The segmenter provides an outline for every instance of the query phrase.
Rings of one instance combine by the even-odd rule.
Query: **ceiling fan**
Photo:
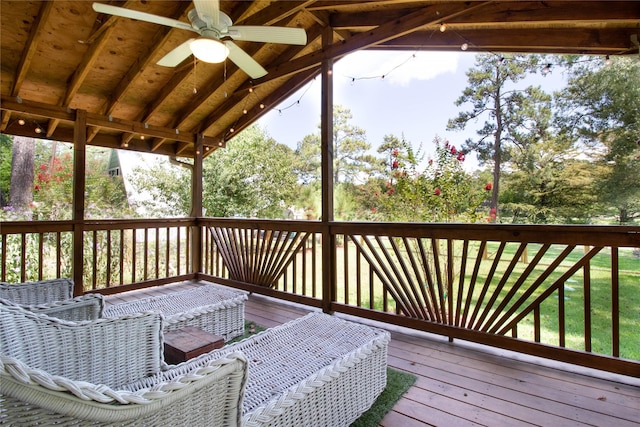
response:
[[[198,33],[200,37],[187,40],[164,56],[157,64],[162,66],[173,67],[177,66],[192,54],[197,58],[205,62],[216,63],[224,61],[227,57],[252,78],[260,78],[267,74],[266,70],[248,54],[231,40],[302,45],[306,44],[307,40],[304,29],[289,27],[261,26],[234,26],[230,17],[219,10],[219,0],[193,0],[195,8],[188,12],[189,23],[161,16],[100,3],[93,3],[93,9],[98,12],[182,29]]]

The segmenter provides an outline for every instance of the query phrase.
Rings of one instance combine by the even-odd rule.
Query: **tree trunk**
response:
[[[28,208],[33,199],[34,167],[35,141],[33,138],[15,136],[13,140],[10,186],[10,205],[16,209],[23,210]]]
[[[501,109],[501,86],[497,85],[494,105],[494,109],[496,120],[496,131],[494,137],[494,149],[493,158],[494,162],[492,194],[490,206],[491,207],[490,216],[492,223],[496,222],[498,214],[498,206],[499,184],[501,165],[501,136],[503,128]],[[500,69],[499,65],[496,69],[496,81],[501,81],[500,75]]]

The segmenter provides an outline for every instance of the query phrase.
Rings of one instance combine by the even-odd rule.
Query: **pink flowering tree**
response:
[[[464,169],[465,153],[460,151],[452,144],[437,137],[434,141],[436,148],[435,156],[427,160],[426,165],[423,169],[419,168],[419,159],[406,141],[391,137],[386,137],[383,152],[385,156],[386,169],[384,175],[376,180],[371,180],[361,188],[361,202],[364,219],[383,221],[414,222],[472,222],[485,221],[489,216],[488,208],[481,209],[482,204],[487,202],[493,186],[470,175]]]

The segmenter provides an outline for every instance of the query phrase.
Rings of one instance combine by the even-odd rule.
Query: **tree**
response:
[[[615,209],[620,223],[627,222],[640,214],[640,135],[640,65],[636,58],[613,57],[609,66],[598,61],[569,58],[568,63],[570,76],[567,86],[555,96],[559,111],[556,117],[556,122],[564,135],[577,143],[590,157],[592,168],[598,171],[596,193],[599,201]]]
[[[291,203],[296,186],[296,176],[293,172],[294,160],[293,151],[288,147],[275,141],[257,126],[252,126],[244,130],[228,143],[226,148],[217,150],[203,160],[203,209],[206,216],[215,217],[243,217],[282,218],[286,207]],[[133,183],[138,190],[151,194],[150,200],[142,202],[142,207],[158,216],[185,216],[189,214],[191,197],[191,172],[186,168],[160,163],[147,171],[137,170]]]
[[[577,150],[573,148],[571,142],[560,138],[554,138],[532,144],[514,160],[515,168],[504,175],[504,183],[500,198],[505,216],[511,214],[513,222],[554,223],[561,222],[588,222],[597,209],[597,201],[594,195],[594,176],[592,164],[579,158]]]
[[[539,63],[538,56],[511,55],[498,58],[493,54],[478,54],[476,58],[475,68],[470,69],[467,73],[469,85],[455,103],[458,107],[468,102],[472,105],[471,111],[462,112],[455,118],[448,121],[448,129],[464,129],[469,122],[484,119],[484,126],[477,132],[479,140],[468,139],[462,147],[462,153],[477,152],[480,164],[490,163],[493,167],[492,193],[490,206],[493,214],[498,215],[498,198],[500,187],[500,177],[503,164],[508,163],[517,151],[524,151],[531,143],[545,138],[551,116],[549,103],[551,98],[538,87],[529,86],[523,89],[517,88],[516,84],[527,75],[534,72]]]
[[[333,122],[334,160],[333,165],[334,183],[353,182],[369,174],[375,168],[376,158],[366,152],[372,147],[366,140],[366,131],[351,124],[352,115],[350,110],[339,105],[334,107]],[[297,145],[296,154],[299,158],[296,169],[302,182],[308,183],[314,181],[319,181],[321,177],[320,171],[321,161],[321,135],[319,131],[315,134],[307,135]]]
[[[226,148],[215,152],[207,158],[203,166],[203,204],[208,216],[225,217],[235,216],[269,218],[282,218],[286,207],[292,203],[296,185],[296,176],[293,172],[294,162],[293,151],[285,145],[278,143],[257,126],[251,126],[228,143]]]
[[[26,210],[33,200],[34,164],[35,142],[33,138],[15,136],[13,142],[10,187],[10,205],[19,210]]]
[[[11,164],[13,140],[11,136],[4,134],[0,134],[0,209],[8,204],[11,173]]]

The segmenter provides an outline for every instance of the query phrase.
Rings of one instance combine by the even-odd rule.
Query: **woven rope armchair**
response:
[[[12,283],[0,282],[0,298],[6,299],[22,305],[35,305],[51,303],[73,299],[73,280],[66,278],[60,278],[58,279],[53,279],[30,282],[16,283]]]
[[[247,374],[247,361],[241,353],[230,353],[173,376],[170,381],[148,381],[146,386],[133,391],[126,385],[150,378],[159,378],[159,374],[173,368],[163,362],[163,319],[160,314],[151,312],[129,315],[118,318],[100,318],[74,322],[53,317],[41,312],[35,312],[6,300],[0,299],[0,424],[25,426],[34,425],[201,425],[230,426],[239,424],[241,403]],[[102,299],[87,295],[83,299]]]

